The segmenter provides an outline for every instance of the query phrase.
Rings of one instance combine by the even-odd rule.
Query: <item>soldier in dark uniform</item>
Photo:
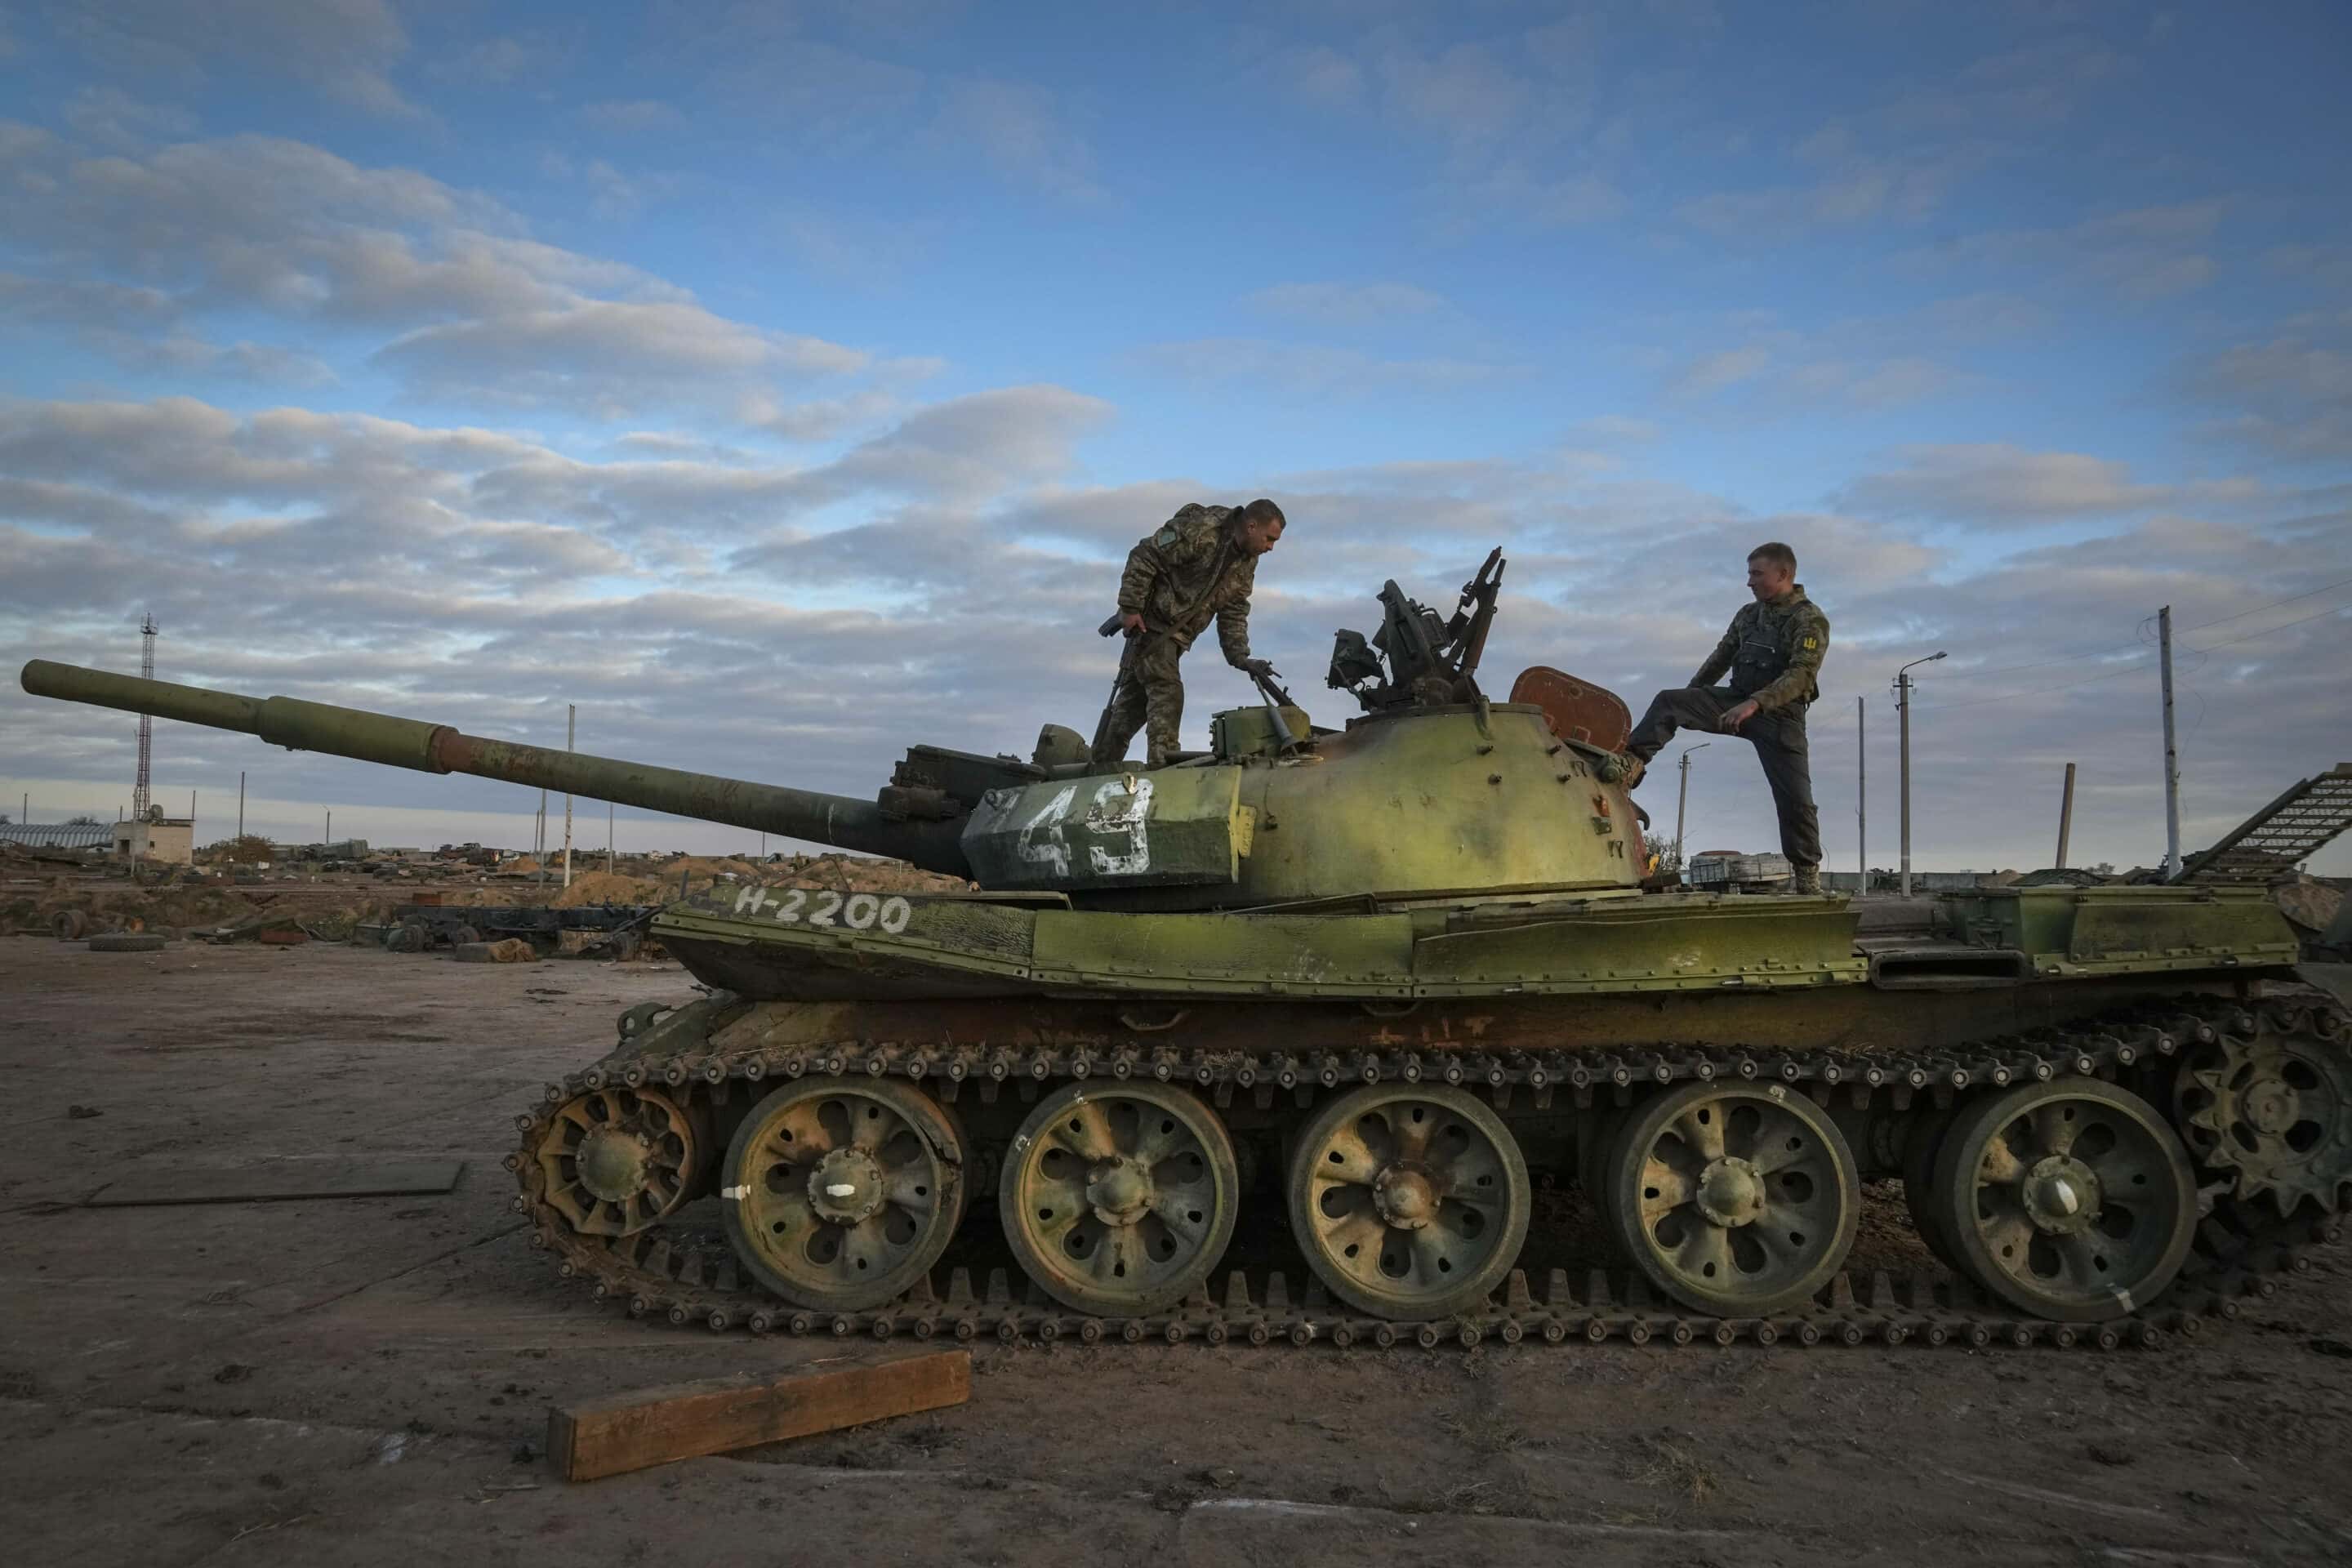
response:
[[[1798,892],[1819,892],[1821,853],[1817,811],[1811,792],[1805,716],[1819,694],[1818,675],[1830,642],[1829,620],[1795,581],[1796,559],[1790,546],[1777,542],[1761,544],[1748,557],[1748,583],[1755,602],[1737,611],[1727,631],[1685,688],[1659,691],[1628,741],[1627,751],[1645,766],[1682,726],[1737,734],[1755,745],[1777,808],[1783,853],[1792,864]],[[1727,688],[1713,684],[1728,671]]]
[[[1274,548],[1286,526],[1283,511],[1270,500],[1259,499],[1241,508],[1190,504],[1129,552],[1117,602],[1128,643],[1116,687],[1092,748],[1091,765],[1099,772],[1118,769],[1137,730],[1147,729],[1148,766],[1163,766],[1176,752],[1184,698],[1178,661],[1213,618],[1226,662],[1244,671],[1271,676],[1271,664],[1251,657],[1247,623],[1257,559]]]

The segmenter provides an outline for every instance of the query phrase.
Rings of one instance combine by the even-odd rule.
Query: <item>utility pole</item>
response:
[[[567,889],[571,886],[573,819],[573,796],[568,790],[565,799],[563,864],[562,886]],[[567,704],[567,753],[573,752],[576,739],[576,704]]]
[[[237,822],[237,837],[242,838],[245,833],[246,773],[241,770],[239,787]]]
[[[608,836],[607,875],[613,874],[614,868],[614,808],[613,803],[608,800]]]
[[[1692,753],[1700,749],[1704,749],[1712,742],[1702,742],[1685,749],[1678,762],[1679,775],[1677,807],[1677,828],[1675,841],[1678,879],[1682,877],[1687,866],[1684,837],[1688,776]]]
[[[1856,896],[1868,892],[1868,875],[1866,840],[1866,758],[1865,699],[1857,695],[1857,852],[1859,879]]]
[[[327,808],[325,813],[324,844],[331,844],[331,808]]]
[[[2159,647],[2164,749],[2164,780],[2167,834],[2167,851],[2163,869],[2168,878],[2178,873],[2181,865],[2179,796],[2179,769],[2176,745],[2170,608],[2167,605],[2158,611]]]
[[[1916,685],[1908,676],[1907,670],[1920,663],[1937,661],[1948,656],[1941,649],[1935,654],[1911,662],[1900,668],[1895,683],[1898,712],[1900,823],[1900,895],[1907,899],[1912,892],[1909,726],[1909,697]]]
[[[2065,767],[2061,815],[2054,864],[2057,868],[2064,868],[2067,864],[2072,810],[2074,803],[2077,764],[2070,761]]]

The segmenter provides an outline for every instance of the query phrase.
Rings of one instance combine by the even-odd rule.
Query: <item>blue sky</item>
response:
[[[398,709],[545,741],[574,700],[596,745],[865,794],[910,741],[1018,750],[1045,717],[1089,730],[1109,668],[1093,637],[1121,550],[1185,500],[1276,495],[1295,527],[1262,574],[1257,640],[1316,703],[1333,626],[1362,623],[1382,577],[1441,597],[1495,542],[1517,562],[1491,664],[1553,662],[1643,699],[1687,675],[1737,604],[1746,548],[1784,536],[1837,629],[1814,744],[1832,866],[1853,862],[1853,698],[1871,698],[1874,780],[1894,778],[1885,679],[1904,658],[1948,647],[1918,699],[1923,863],[2039,865],[2064,761],[2083,764],[2077,858],[2149,861],[2162,847],[2146,616],[2171,602],[2184,637],[2184,793],[2192,847],[2298,777],[2352,754],[2343,668],[2352,585],[2352,225],[2338,196],[2352,21],[2338,5],[1639,4],[1096,7],[928,4],[606,7],[230,0],[230,4],[0,6],[0,654],[130,663],[142,609],[164,622],[166,674]],[[516,835],[517,791],[408,779],[166,725],[158,784],[217,791],[262,768],[293,832],[315,802],[379,841]],[[127,726],[0,696],[0,787],[103,814],[128,794]],[[1704,838],[1769,842],[1761,780],[1718,748],[1693,795]],[[1192,728],[1244,691],[1198,658]],[[725,833],[646,822],[638,843],[718,847]]]

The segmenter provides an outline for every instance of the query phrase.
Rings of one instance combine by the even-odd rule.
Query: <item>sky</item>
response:
[[[583,750],[866,796],[910,743],[1025,753],[1046,721],[1092,733],[1116,656],[1097,636],[1126,550],[1186,502],[1276,498],[1292,526],[1259,571],[1252,637],[1323,724],[1351,710],[1322,679],[1336,628],[1372,629],[1384,579],[1443,607],[1492,545],[1511,560],[1486,672],[1549,663],[1643,702],[1690,676],[1742,600],[1747,550],[1782,539],[1834,629],[1811,739],[1829,868],[1857,864],[1857,773],[1866,762],[1869,862],[1895,863],[1895,669],[1927,654],[1912,710],[1914,864],[1929,869],[2049,865],[2065,763],[2080,765],[2073,860],[2152,865],[2165,849],[2155,613],[2173,609],[2184,847],[2194,850],[2298,779],[2352,756],[2352,209],[2342,200],[2352,14],[2340,5],[1590,3],[995,5],[933,0],[575,7],[424,0],[128,0],[0,5],[0,666],[36,657],[135,670],[147,612],[164,679],[359,705],[559,746],[574,703]],[[159,721],[153,798],[225,837],[242,771],[250,829],[397,844],[529,841],[535,791],[385,770]],[[27,697],[0,690],[0,811],[112,817],[131,795],[136,721]],[[1690,766],[1689,847],[1773,847],[1769,798],[1744,743],[1717,736]],[[1205,646],[1189,659],[1188,743],[1251,692]],[[622,812],[620,847],[750,848],[744,831]],[[1669,836],[1685,738],[1638,796]]]

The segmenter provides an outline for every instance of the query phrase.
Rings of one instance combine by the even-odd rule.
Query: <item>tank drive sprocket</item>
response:
[[[583,1235],[625,1236],[649,1227],[675,1209],[685,1195],[698,1165],[698,1142],[693,1122],[668,1095],[653,1089],[613,1087],[574,1094],[553,1110],[531,1152],[544,1177],[546,1199]]]
[[[2352,1058],[2344,1048],[2348,1027],[2343,1012],[2322,1004],[2272,1004],[2235,1017],[2186,1054],[2174,1086],[2185,1138],[2201,1165],[2234,1175],[2236,1197],[2248,1202],[2265,1196],[2284,1218],[2307,1200],[2332,1215],[2352,1206]]]

